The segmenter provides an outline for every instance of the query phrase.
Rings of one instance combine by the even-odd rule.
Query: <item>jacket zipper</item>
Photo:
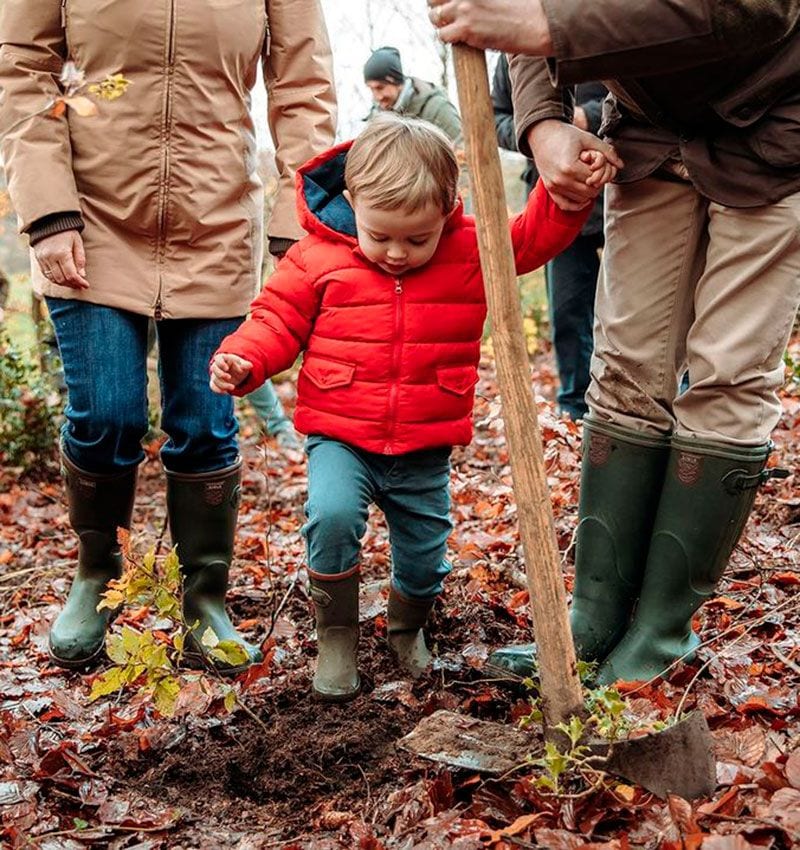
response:
[[[61,28],[64,29],[66,28],[66,10],[67,0],[61,0],[61,7],[60,11],[61,15]]]
[[[265,36],[264,55],[269,56],[271,51],[271,31],[270,27],[269,18],[266,19],[265,26]]]
[[[158,272],[158,289],[154,312],[154,318],[159,321],[162,317],[162,289],[163,285],[162,268],[166,247],[167,205],[171,165],[170,156],[171,128],[175,57],[175,36],[176,0],[169,0],[169,22],[167,34],[166,65],[166,84],[162,117],[161,139],[162,151],[161,173],[160,177],[157,214],[158,218],[157,258]]]
[[[390,452],[395,428],[397,400],[399,389],[399,379],[401,360],[402,330],[403,322],[403,293],[402,280],[398,276],[395,280],[395,302],[391,384],[389,397],[388,432],[385,448],[386,453]]]

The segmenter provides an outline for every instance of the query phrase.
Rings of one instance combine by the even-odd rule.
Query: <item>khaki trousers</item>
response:
[[[749,446],[765,444],[782,410],[776,392],[784,380],[782,357],[800,300],[800,192],[775,204],[751,209],[735,209],[708,201],[689,183],[652,177],[631,184],[606,187],[606,244],[597,291],[594,352],[587,400],[593,417],[654,434],[670,434]],[[678,396],[679,377],[688,369],[690,389]]]

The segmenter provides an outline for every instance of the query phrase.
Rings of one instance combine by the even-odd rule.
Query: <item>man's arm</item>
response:
[[[800,15],[800,0],[640,0],[634,3],[629,0],[473,0],[429,0],[430,17],[442,40],[534,56],[551,57],[550,65],[554,81],[563,84],[677,71],[759,50],[781,41],[796,29]]]
[[[579,0],[533,0],[542,6],[547,18],[553,45],[553,55],[548,64],[555,83],[568,84],[595,79],[645,76],[649,74],[677,71],[755,51],[781,41],[797,27],[800,19],[800,0],[668,0],[650,0],[633,4],[627,0],[599,0],[590,4]]]
[[[331,51],[323,14],[319,0],[268,0],[270,32],[263,59],[264,75],[268,92],[268,114],[270,130],[275,147],[279,181],[278,194],[268,228],[271,253],[283,253],[289,241],[298,240],[305,235],[296,218],[294,176],[298,167],[334,143],[337,114]]]

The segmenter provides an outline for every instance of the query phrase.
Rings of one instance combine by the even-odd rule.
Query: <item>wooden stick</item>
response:
[[[502,173],[497,146],[484,52],[467,46],[454,45],[454,60],[471,186],[475,205],[481,262],[491,320],[506,439],[508,446],[537,646],[544,719],[549,727],[568,720],[570,715],[583,713],[583,700],[570,628],[551,504],[546,479],[541,437],[534,397],[509,230]]]

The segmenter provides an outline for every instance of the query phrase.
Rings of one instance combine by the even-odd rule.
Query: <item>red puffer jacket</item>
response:
[[[358,248],[353,212],[342,195],[348,142],[312,159],[297,173],[298,207],[301,223],[310,234],[291,248],[252,305],[250,318],[221,344],[217,352],[235,353],[253,362],[252,374],[235,392],[245,396],[271,376],[291,366],[301,350],[305,352],[299,376],[295,425],[302,433],[327,435],[371,452],[394,455],[426,448],[468,443],[471,439],[473,400],[486,309],[474,218],[464,215],[460,205],[448,221],[435,254],[427,264],[394,279],[364,257]],[[531,194],[525,211],[509,221],[518,274],[538,268],[569,245],[581,229],[588,212],[564,213],[555,205],[540,182]]]

